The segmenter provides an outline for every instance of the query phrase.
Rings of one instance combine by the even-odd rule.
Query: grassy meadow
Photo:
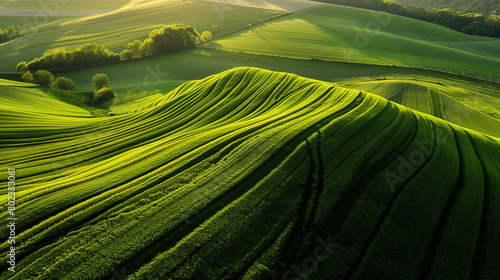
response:
[[[18,12],[43,11],[35,0],[10,0],[0,3],[0,14],[10,10],[13,15],[0,18],[0,28],[21,25],[23,34],[0,44],[0,178],[1,182],[0,279],[127,279],[138,280],[195,279],[199,280],[240,279],[252,280],[287,279],[495,279],[500,269],[500,39],[468,35],[434,24],[375,11],[302,0],[231,1],[173,0],[55,0],[62,15],[46,16],[47,22],[33,23],[33,17],[14,15]]]

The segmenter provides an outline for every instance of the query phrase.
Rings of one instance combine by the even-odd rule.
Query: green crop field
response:
[[[53,9],[55,5],[58,9],[64,9],[62,10],[71,9],[115,9],[125,5],[129,3],[129,0],[109,0],[105,1],[95,0],[77,0],[45,1],[21,0],[5,0],[0,3],[0,9],[39,9],[42,7],[48,7]]]
[[[240,279],[250,280],[453,279],[497,279],[500,265],[500,39],[468,35],[434,24],[380,12],[303,0],[43,0],[8,0],[0,3],[0,182],[0,279],[101,280],[107,279],[156,280],[178,279],[201,280]],[[51,2],[60,13],[52,14],[40,7]],[[70,51],[53,51],[58,48],[72,49],[92,43],[105,45],[84,47]],[[19,34],[12,25],[22,27],[23,35]]]
[[[443,85],[420,81],[411,81],[393,80],[385,81],[355,82],[344,83],[348,86],[355,89],[366,91],[380,95],[390,100],[427,114],[430,114],[468,128],[498,137],[500,137],[500,115],[497,108],[500,108],[500,101],[497,96],[488,94],[492,91],[486,87],[481,87],[463,82],[458,85]],[[468,92],[474,92],[476,100],[468,96]],[[468,103],[463,101],[469,99]]]
[[[495,80],[500,78],[498,67],[500,60],[500,52],[494,50],[500,49],[500,40],[491,38],[466,35],[440,26],[399,16],[365,10],[339,6],[327,6],[281,18],[275,21],[258,25],[243,32],[207,43],[208,47],[220,49],[236,50],[290,57],[313,58],[336,61],[384,65],[392,65],[432,69],[478,77],[494,73]]]
[[[322,250],[330,257],[309,277],[336,274],[332,279],[377,277],[382,275],[389,279],[418,278],[434,267],[444,265],[459,276],[491,277],[499,267],[494,261],[499,240],[495,235],[486,235],[480,223],[497,224],[500,173],[498,169],[500,140],[462,128],[391,102],[375,95],[293,75],[250,68],[236,68],[198,81],[187,82],[136,113],[107,118],[89,118],[73,107],[48,103],[48,97],[31,88],[24,88],[2,110],[9,116],[30,113],[30,118],[18,118],[1,127],[2,161],[18,170],[18,237],[18,253],[23,256],[13,279],[29,279],[37,276],[43,279],[96,279],[112,277],[112,271],[124,269],[131,279],[208,279],[277,277],[311,254],[318,236],[339,246]],[[19,99],[52,105],[59,115],[41,108],[37,111],[19,111]],[[449,260],[448,255],[462,249],[469,257],[458,262]],[[398,174],[397,160],[405,160],[410,167]],[[470,214],[460,204],[471,209],[488,209]],[[440,275],[443,271],[432,269],[430,275]],[[408,255],[399,248],[412,247]],[[475,271],[473,265],[482,265],[483,269]],[[452,248],[447,242],[457,239]],[[2,243],[2,250],[7,250],[7,243]]]
[[[26,37],[20,37],[12,41],[0,45],[0,53],[5,54],[0,65],[0,71],[14,71],[16,65],[21,61],[29,61],[39,56],[45,52],[59,47],[73,48],[90,42],[103,44],[115,51],[123,50],[126,44],[135,40],[144,40],[152,30],[163,25],[181,22],[194,26],[201,32],[206,30],[212,32],[215,37],[239,30],[248,24],[256,23],[276,15],[283,14],[283,11],[266,10],[236,6],[220,3],[216,4],[203,1],[194,1],[186,3],[180,0],[168,0],[166,1],[151,1],[127,6],[105,14],[83,17],[62,22],[56,22],[56,18],[48,17],[46,27]]]

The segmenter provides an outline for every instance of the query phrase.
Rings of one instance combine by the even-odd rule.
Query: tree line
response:
[[[181,49],[193,47],[197,44],[212,39],[212,34],[206,30],[200,35],[195,28],[188,25],[180,24],[172,24],[152,31],[147,39],[142,42],[138,40],[128,44],[126,49],[120,53],[116,53],[108,49],[104,45],[98,44],[88,44],[72,50],[67,50],[64,48],[59,48],[49,52],[45,52],[40,58],[36,58],[29,62],[20,62],[16,67],[16,71],[19,75],[23,75],[27,70],[35,70],[66,66],[79,66],[118,61],[122,59],[140,58],[177,51]]]
[[[391,13],[440,25],[461,32],[472,35],[484,36],[500,38],[500,16],[492,15],[488,17],[477,13],[462,13],[448,9],[430,10],[412,5],[408,6],[401,5],[396,3],[392,0],[320,0],[323,2],[363,8]]]
[[[10,40],[15,37],[23,35],[23,32],[21,27],[19,26],[8,26],[7,28],[1,29],[0,27],[0,43],[6,42]]]
[[[197,44],[211,39],[212,35],[209,31],[205,31],[200,35],[194,27],[182,24],[165,25],[163,28],[153,30],[149,35],[149,37],[143,41],[136,40],[133,42],[128,44],[127,48],[121,52],[121,57],[125,59],[128,58],[138,58],[168,53],[186,48],[195,47]]]
[[[468,1],[460,0],[396,0],[397,4],[407,5],[411,5],[423,7],[429,9],[443,9],[448,8],[455,11],[459,11],[463,13],[478,13],[489,16],[490,15],[500,15],[500,0],[466,0]]]

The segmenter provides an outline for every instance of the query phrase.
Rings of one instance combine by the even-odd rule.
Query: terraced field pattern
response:
[[[500,272],[500,54],[500,39],[468,35],[430,23],[374,11],[303,0],[53,0],[59,12],[36,24],[28,14],[44,11],[40,5],[50,1],[10,0],[0,2],[0,28],[23,23],[24,34],[0,45],[0,280],[102,280],[161,280],[174,279],[197,280],[243,279],[247,280],[498,279]],[[135,40],[145,40],[153,29],[176,23],[187,24],[214,36],[189,49],[114,62],[49,68],[56,77],[69,77],[76,85],[72,91],[26,82],[15,72],[17,63],[32,60],[58,48],[72,49],[93,42],[119,53]],[[106,73],[117,96],[102,104],[93,103],[93,75]],[[15,215],[10,213],[8,197],[13,196],[8,169],[15,168]],[[9,243],[13,231],[7,226],[15,216],[15,244]],[[15,272],[9,262],[15,245]]]
[[[18,249],[22,258],[13,279],[109,279],[117,272],[123,271],[133,279],[266,279],[307,275],[313,279],[442,279],[451,276],[491,279],[498,271],[500,176],[500,140],[415,111],[370,93],[283,73],[253,68],[236,68],[204,79],[186,83],[136,113],[107,118],[91,118],[76,108],[58,103],[35,88],[12,86],[2,87],[2,108],[2,120],[10,120],[1,126],[2,163],[15,164],[19,172]],[[28,98],[57,110],[32,109],[13,105]],[[15,97],[8,92],[16,87]],[[3,210],[0,220],[8,215]],[[295,274],[298,266],[303,274]]]

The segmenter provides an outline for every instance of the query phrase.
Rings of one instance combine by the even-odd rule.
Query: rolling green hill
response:
[[[98,66],[63,72],[65,76],[72,78],[76,83],[79,90],[92,90],[91,77],[96,73],[108,73],[112,86],[119,95],[107,104],[112,110],[118,113],[132,112],[147,105],[181,84],[192,79],[199,79],[233,67],[246,66],[258,67],[278,71],[290,72],[310,78],[337,83],[342,86],[351,87],[374,93],[411,108],[449,121],[456,124],[494,136],[500,137],[499,125],[500,115],[497,108],[500,108],[500,86],[493,83],[488,83],[451,74],[408,68],[328,62],[316,60],[297,59],[218,51],[210,49],[192,49],[186,51],[116,64]],[[430,99],[431,92],[436,92],[439,100]],[[471,114],[477,117],[471,118]]]
[[[475,77],[493,75],[495,81],[500,78],[497,70],[500,63],[500,53],[495,51],[500,47],[500,40],[491,38],[466,35],[434,24],[384,13],[342,6],[326,6],[287,16],[255,26],[247,30],[206,43],[207,47],[229,50],[236,50],[248,52],[290,57],[309,58],[356,63],[403,66],[438,70]]]
[[[127,44],[136,40],[144,40],[152,30],[164,25],[182,23],[196,27],[201,32],[207,30],[213,33],[214,38],[242,29],[248,24],[254,24],[276,15],[283,14],[283,11],[278,11],[237,6],[221,3],[214,3],[206,1],[192,1],[172,0],[156,1],[133,1],[119,9],[106,13],[92,16],[72,18],[62,22],[49,16],[49,22],[37,32],[29,36],[24,36],[0,45],[0,55],[2,62],[0,66],[0,72],[12,72],[20,61],[28,61],[41,56],[44,52],[63,47],[69,49],[90,43],[96,43],[103,44],[111,50],[117,52],[123,50]]]
[[[199,80],[187,82],[135,113],[106,118],[86,118],[67,114],[58,121],[40,123],[51,114],[42,110],[28,118],[17,118],[10,124],[0,123],[0,162],[6,166],[15,165],[19,174],[16,182],[18,201],[17,218],[18,270],[13,277],[3,268],[0,278],[19,279],[109,279],[117,275],[129,275],[131,279],[287,279],[307,276],[311,279],[436,279],[494,278],[499,268],[500,220],[500,140],[407,108],[370,93],[283,73],[251,68],[237,68]],[[22,104],[12,103],[2,108],[2,114],[14,114]],[[404,86],[396,83],[379,86],[396,87]],[[4,187],[0,192],[5,200],[7,191]],[[1,211],[0,218],[5,220],[7,211]],[[5,241],[0,247],[5,251],[9,247]]]
[[[487,88],[465,83],[464,82],[453,85],[453,83],[445,83],[438,84],[426,81],[398,80],[378,80],[380,81],[352,82],[340,83],[349,87],[377,94],[395,102],[415,110],[441,118],[455,124],[497,137],[500,137],[500,113],[497,108],[500,108],[500,100],[498,94],[494,94]]]
[[[91,96],[90,92],[80,91],[69,91],[36,86],[36,85],[0,79],[0,98],[1,102],[0,107],[2,111],[1,117],[5,119],[7,125],[15,126],[19,119],[35,121],[38,125],[50,122],[58,123],[62,119],[74,123],[74,117],[84,117],[88,118],[95,117],[108,116],[109,109],[105,106],[90,106],[89,101]]]

